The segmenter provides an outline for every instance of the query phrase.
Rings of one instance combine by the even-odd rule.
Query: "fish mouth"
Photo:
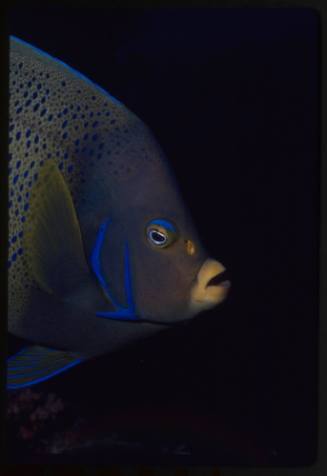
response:
[[[226,297],[231,284],[225,267],[219,262],[213,259],[207,259],[200,268],[194,285],[191,290],[190,311],[193,316],[202,311],[210,309],[221,303]]]
[[[228,288],[230,287],[231,283],[228,271],[226,270],[224,270],[216,275],[210,279],[206,286],[206,287],[213,286],[222,286]]]

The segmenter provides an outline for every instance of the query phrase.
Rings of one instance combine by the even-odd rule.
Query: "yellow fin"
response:
[[[26,224],[24,233],[25,249],[27,259],[32,275],[40,287],[47,292],[59,295],[64,295],[68,293],[78,285],[88,272],[88,266],[85,258],[79,224],[72,198],[64,178],[53,161],[48,160],[40,171],[38,180],[32,189],[30,203],[30,212]]]

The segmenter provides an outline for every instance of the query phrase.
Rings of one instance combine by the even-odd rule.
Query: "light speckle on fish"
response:
[[[20,388],[46,379],[90,357],[113,351],[130,342],[160,330],[165,325],[191,318],[200,311],[214,307],[226,297],[229,281],[208,285],[213,277],[221,274],[225,269],[218,261],[208,258],[181,197],[173,174],[161,149],[147,126],[121,103],[88,79],[68,66],[13,36],[10,42],[9,210],[9,332],[35,343],[8,360],[8,388]]]

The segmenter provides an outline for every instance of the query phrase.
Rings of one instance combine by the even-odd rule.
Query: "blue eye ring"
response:
[[[171,222],[167,220],[163,219],[154,219],[156,220],[152,220],[149,225],[157,225],[160,227],[162,227],[172,232],[177,233],[177,230],[174,224]]]
[[[151,245],[160,248],[165,248],[171,245],[177,238],[177,231],[175,226],[171,222],[164,219],[155,219],[148,224],[146,228],[146,234],[147,238]]]

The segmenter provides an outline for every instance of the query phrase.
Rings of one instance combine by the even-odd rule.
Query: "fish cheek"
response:
[[[167,322],[185,319],[189,297],[190,289],[190,278],[184,279],[187,274],[184,261],[180,256],[186,252],[183,249],[183,244],[174,246],[171,250],[167,249],[156,250],[145,244],[132,256],[134,275],[133,286],[135,293],[135,301],[138,314],[141,319],[147,319],[158,322]]]

